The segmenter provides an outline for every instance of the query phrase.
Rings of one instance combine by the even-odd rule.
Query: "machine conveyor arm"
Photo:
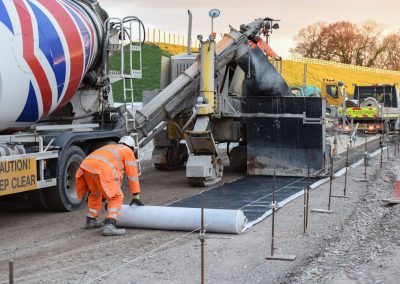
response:
[[[145,138],[150,135],[157,126],[163,121],[174,118],[178,114],[185,109],[193,107],[196,102],[197,97],[196,88],[198,84],[196,84],[200,71],[198,59],[192,65],[140,110],[136,111],[135,118],[134,128],[128,131],[137,133],[140,148],[142,147],[150,140]],[[242,26],[240,32],[232,28],[229,34],[225,34],[224,38],[218,42],[216,47],[217,69],[221,69],[232,61],[236,61],[241,57],[248,52],[248,36],[255,34],[264,26],[264,20],[260,18],[245,26]],[[179,95],[179,99],[174,99],[178,97]]]

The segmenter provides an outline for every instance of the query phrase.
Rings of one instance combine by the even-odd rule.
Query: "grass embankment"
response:
[[[323,79],[328,78],[334,79],[345,82],[348,87],[347,90],[348,94],[353,94],[353,89],[352,84],[365,85],[370,85],[380,83],[385,83],[389,84],[400,83],[400,76],[387,74],[342,68],[308,63],[308,69],[307,84],[320,87]],[[159,88],[161,60],[161,56],[169,56],[186,52],[186,48],[182,46],[163,44],[147,44],[143,46],[143,78],[139,80],[134,80],[134,87],[135,101],[142,101],[142,92],[145,90],[153,90]],[[303,85],[304,64],[305,63],[285,60],[283,63],[283,76],[290,86]],[[122,81],[113,84],[113,89],[114,101],[119,102],[123,102]],[[120,53],[115,53],[110,61],[110,68],[114,70],[119,70]],[[129,60],[126,52],[125,60],[125,64],[128,64]],[[134,66],[138,66],[138,57],[134,61]]]
[[[146,44],[142,46],[142,79],[133,79],[133,87],[135,96],[134,100],[137,102],[142,100],[142,92],[146,90],[154,90],[159,88],[160,78],[161,56],[165,56],[169,57],[173,55],[186,52],[186,48],[181,46],[175,45],[161,44],[157,45],[153,44]],[[113,84],[113,96],[115,102],[123,102],[123,82],[122,80]],[[110,58],[110,70],[120,70],[121,53],[117,52]],[[139,68],[139,62],[138,53],[133,53],[134,58],[133,63],[134,70]],[[129,66],[129,53],[125,52],[124,61],[127,69]],[[128,101],[131,99],[128,95]]]

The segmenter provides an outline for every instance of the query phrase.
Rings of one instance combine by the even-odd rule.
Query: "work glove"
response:
[[[140,198],[139,194],[134,194],[131,202],[130,205],[131,207],[134,203],[135,204],[139,206],[144,206],[144,204],[140,199]]]

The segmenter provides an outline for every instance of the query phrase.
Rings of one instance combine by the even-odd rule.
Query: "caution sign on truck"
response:
[[[5,195],[26,191],[36,189],[37,187],[36,177],[37,171],[35,158],[22,158],[15,160],[8,160],[0,161],[0,196]]]

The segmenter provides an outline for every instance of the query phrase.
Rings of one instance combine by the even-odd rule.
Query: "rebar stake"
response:
[[[332,195],[332,197],[341,198],[349,198],[346,196],[347,188],[347,182],[348,170],[350,166],[349,163],[349,149],[350,145],[348,145],[347,148],[346,154],[345,171],[345,175],[344,186],[343,195]]]
[[[274,169],[273,181],[272,200],[272,201],[270,205],[269,206],[272,211],[272,218],[271,239],[271,255],[266,257],[267,260],[275,260],[292,261],[296,259],[296,256],[292,255],[275,255],[274,252],[275,248],[274,244],[275,234],[275,210],[280,208],[278,204],[277,204],[275,200],[276,182],[276,174]]]
[[[387,136],[386,140],[387,144],[387,159],[389,163],[390,157],[389,153],[390,149],[389,144],[389,140]]]
[[[331,201],[332,193],[333,175],[333,157],[331,157],[330,166],[330,178],[329,176],[330,182],[329,190],[328,203],[328,209],[311,209],[311,212],[320,213],[328,213],[328,214],[332,213],[331,208]]]
[[[368,144],[368,139],[366,136],[365,141],[365,145],[364,162],[364,179],[355,179],[355,181],[362,182],[367,182],[370,180],[368,179],[367,178],[367,171],[368,155],[368,151],[367,142]]]
[[[9,283],[12,284],[14,283],[14,273],[13,262],[11,259],[9,262]]]
[[[307,230],[307,220],[308,210],[307,205],[308,197],[307,192],[309,181],[309,179],[307,179],[307,187],[304,188],[303,201],[303,234],[306,234]],[[308,172],[309,174],[310,160],[309,162],[310,158],[308,155]]]
[[[204,218],[204,193],[202,194],[201,203],[201,229],[199,234],[199,238],[201,243],[201,284],[204,284],[204,260],[205,262],[204,255],[204,247],[205,237]]]
[[[383,163],[383,139],[381,135],[380,142],[380,151],[381,149],[380,154],[380,169],[382,169]]]
[[[307,174],[307,178],[306,197],[306,202],[305,221],[305,231],[309,230],[308,229],[309,213],[309,209],[310,191],[310,186],[311,164],[311,149],[309,149],[308,152],[308,159]]]

